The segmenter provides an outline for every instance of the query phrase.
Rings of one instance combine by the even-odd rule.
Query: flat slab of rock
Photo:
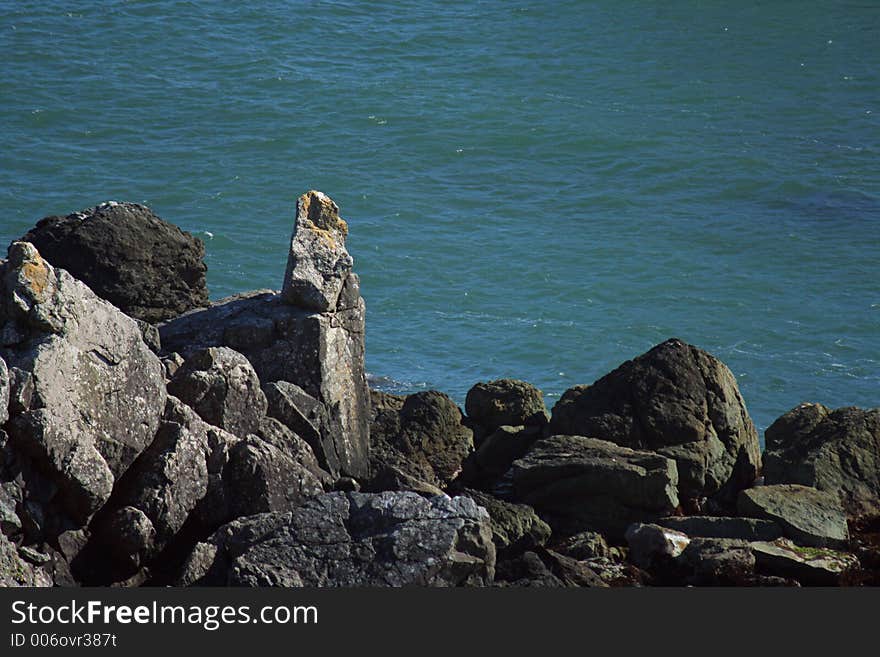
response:
[[[107,202],[92,208],[64,216],[53,216],[43,219],[20,240],[34,245],[52,265],[64,269],[87,285],[100,297],[107,300],[130,316],[149,322],[163,321],[193,308],[208,305],[204,243],[199,239],[158,217],[146,206],[125,202]]]
[[[679,464],[679,497],[696,499],[717,494],[732,501],[737,491],[752,484],[760,467],[760,449],[756,430],[748,414],[734,376],[723,363],[706,352],[676,339],[671,339],[619,367],[590,386],[577,386],[568,390],[554,407],[549,427],[551,433],[582,435],[600,438],[634,449],[659,451]]]
[[[76,522],[83,522],[109,498],[114,483],[153,439],[164,409],[166,395],[163,365],[143,341],[136,322],[67,273],[48,264],[30,243],[15,242],[9,248],[9,259],[0,269],[0,354],[11,368],[17,368],[17,381],[13,416],[7,426],[15,447],[30,455],[61,489],[58,498]]]
[[[758,569],[766,574],[792,578],[805,585],[830,586],[837,586],[848,571],[858,567],[858,559],[853,555],[824,548],[808,548],[797,546],[784,538],[773,542],[752,542],[750,546],[755,556]]]
[[[677,487],[678,480],[675,462],[652,452],[637,451],[602,440],[577,436],[553,436],[536,442],[524,457],[514,462],[502,483],[509,486],[511,499],[529,504],[557,530],[564,534],[572,534],[587,530],[595,530],[610,536],[622,537],[627,527],[634,522],[650,520],[667,515],[678,506]]]
[[[703,516],[681,516],[662,518],[656,521],[658,525],[682,532],[692,537],[699,537],[725,539],[736,539],[750,541],[771,541],[782,537],[783,533],[781,527],[772,521],[754,518]]]
[[[847,546],[849,536],[846,516],[837,496],[810,487],[795,485],[770,485],[757,487],[741,491],[737,503],[739,513],[744,516],[771,520],[780,526],[786,535],[801,546],[842,548]]]
[[[469,498],[438,497],[427,499],[410,492],[390,492],[376,494],[350,493],[326,493],[287,513],[261,514],[231,523],[218,530],[208,542],[198,544],[186,564],[179,584],[301,587],[408,586],[452,586],[488,584],[494,577],[495,555],[489,516]]]
[[[866,410],[853,407],[831,410],[820,404],[802,404],[776,420],[765,432],[766,442],[764,477],[767,484],[801,484],[839,495],[849,517],[880,515],[880,408]]]

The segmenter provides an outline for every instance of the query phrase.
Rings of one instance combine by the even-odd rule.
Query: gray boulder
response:
[[[801,484],[839,495],[849,517],[880,515],[880,409],[865,410],[853,407],[831,410],[820,404],[802,404],[776,420],[765,432],[764,477],[767,484]]]
[[[357,478],[367,476],[369,469],[369,395],[364,372],[364,305],[359,293],[356,278],[353,274],[349,277],[349,285],[335,312],[322,314],[295,307],[283,302],[279,294],[271,291],[254,292],[220,301],[205,310],[194,311],[159,326],[163,349],[185,355],[209,347],[226,346],[243,354],[253,366],[261,382],[265,384],[281,381],[294,383],[324,406],[330,424],[321,440],[331,442],[338,457],[340,473]]]
[[[266,385],[265,392],[268,403],[268,415],[281,422],[310,445],[321,467],[335,477],[340,477],[340,458],[336,450],[330,417],[325,405],[295,384],[285,381],[279,381]]]
[[[227,347],[212,347],[192,353],[167,384],[168,392],[195,410],[204,421],[239,436],[244,436],[256,431],[266,414],[267,400],[261,388],[258,376],[245,356]]]
[[[353,260],[345,248],[345,241],[348,231],[347,223],[340,218],[338,206],[325,194],[312,190],[302,195],[297,201],[295,220],[282,292],[283,299],[292,305],[320,312],[336,310],[346,280],[352,270]]]
[[[760,468],[760,451],[757,433],[749,416],[733,375],[725,365],[706,352],[676,339],[671,339],[655,347],[645,354],[625,363],[590,386],[579,386],[569,389],[554,407],[549,429],[551,433],[593,436],[635,449],[657,451],[675,460],[679,466],[679,492],[683,501],[713,496],[732,502],[737,491],[754,483]]]
[[[10,391],[11,387],[10,382],[10,374],[5,361],[0,357],[0,426],[2,426],[8,421],[9,417]]]
[[[352,587],[449,586],[490,584],[494,575],[495,553],[488,513],[468,498],[436,497],[429,499],[407,492],[372,493],[328,493],[307,501],[291,512],[262,514],[236,521],[221,528],[206,542],[197,545],[184,568],[179,583],[183,585],[207,585]]]
[[[423,391],[392,402],[385,393],[371,393],[374,398],[382,395],[386,397],[375,416],[370,429],[370,446],[371,469],[373,473],[381,473],[389,466],[434,486],[445,488],[460,472],[463,461],[473,447],[473,432],[463,424],[461,411],[452,399],[443,393],[435,391]]]
[[[767,485],[741,491],[739,495],[737,505],[739,513],[744,516],[771,520],[780,526],[786,535],[800,545],[816,547],[845,548],[849,540],[849,535],[846,515],[836,495],[820,491],[814,488],[797,485]]]
[[[107,202],[95,207],[68,215],[46,217],[20,240],[32,243],[53,266],[64,269],[87,285],[100,297],[107,300],[130,316],[149,322],[166,320],[193,308],[208,305],[208,293],[205,281],[204,245],[201,240],[162,220],[147,207],[132,203]]]
[[[781,527],[773,521],[754,518],[707,516],[675,516],[660,519],[656,521],[658,525],[681,532],[693,537],[743,540],[748,541],[771,541],[782,537],[783,533]]]
[[[231,434],[206,423],[187,406],[173,396],[169,396],[162,422],[154,440],[117,484],[111,508],[106,509],[107,518],[96,519],[94,524],[99,539],[120,557],[138,567],[160,552],[179,532],[208,492],[210,475],[220,470],[228,459],[228,452],[240,440]],[[119,533],[124,520],[136,517],[137,521],[128,524],[142,528],[137,532],[138,540],[123,540]],[[138,552],[129,552],[129,547],[136,547]]]
[[[469,422],[473,424],[480,440],[502,426],[533,426],[542,427],[547,424],[548,415],[544,402],[543,393],[536,387],[524,381],[512,379],[501,379],[492,381],[476,383],[466,395],[465,410]]]
[[[299,505],[308,498],[318,496],[324,492],[322,481],[310,468],[298,461],[287,451],[252,434],[235,446],[230,451],[228,463],[223,472],[222,478],[230,517],[237,518],[259,513],[288,511]]]
[[[113,485],[154,437],[165,405],[166,394],[162,364],[143,342],[137,323],[67,273],[48,264],[30,243],[15,242],[9,248],[9,259],[0,269],[0,354],[9,366],[22,373],[14,397],[15,414],[7,426],[17,448],[29,454],[58,485],[61,493],[58,499],[78,522],[83,522],[109,498]]]
[[[530,505],[560,534],[572,534],[587,530],[595,530],[612,537],[620,538],[630,524],[666,516],[678,506],[677,487],[677,472],[675,462],[652,452],[637,451],[602,440],[577,436],[555,436],[537,441],[522,459],[515,461],[497,489],[515,501],[520,501]]]

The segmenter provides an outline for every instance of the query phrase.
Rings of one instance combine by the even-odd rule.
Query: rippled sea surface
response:
[[[524,378],[543,388],[551,404],[570,385],[589,382],[668,337],[677,336],[716,354],[735,372],[755,423],[762,429],[800,401],[880,406],[880,5],[874,2],[449,2],[48,2],[0,1],[0,241],[4,246],[45,215],[69,213],[109,199],[142,202],[206,241],[212,299],[258,287],[281,287],[296,196],[317,187],[335,198],[351,228],[349,242],[368,307],[368,369],[375,383],[400,392],[438,387],[460,401],[475,381],[499,377]]]

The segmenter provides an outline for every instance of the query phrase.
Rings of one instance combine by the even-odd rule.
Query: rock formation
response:
[[[760,451],[757,433],[749,416],[733,375],[725,365],[706,352],[676,339],[670,339],[641,356],[622,365],[590,386],[579,386],[569,389],[554,407],[549,429],[550,433],[580,435],[600,438],[634,449],[653,450],[675,460],[678,465],[680,495],[683,501],[694,499],[698,505],[702,498],[720,494],[724,501],[733,502],[737,491],[753,484],[760,469]]]

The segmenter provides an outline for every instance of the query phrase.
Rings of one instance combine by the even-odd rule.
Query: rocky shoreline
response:
[[[0,267],[0,586],[566,586],[843,586],[880,584],[880,410],[803,404],[782,415],[766,430],[764,452],[732,372],[711,354],[676,339],[667,340],[591,384],[572,387],[548,412],[541,392],[526,382],[509,379],[476,383],[467,394],[464,412],[442,391],[399,396],[368,389],[364,369],[366,309],[346,246],[348,227],[331,198],[312,190],[298,198],[283,289],[253,291],[209,304],[202,243],[138,204],[111,202],[63,217],[48,217],[11,245]]]

